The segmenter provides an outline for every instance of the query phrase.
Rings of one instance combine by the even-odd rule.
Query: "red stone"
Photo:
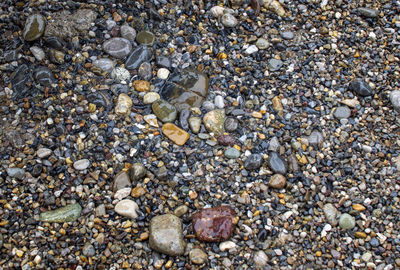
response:
[[[217,139],[217,140],[220,145],[229,146],[233,146],[236,142],[236,140],[232,137],[229,135],[220,135]]]
[[[194,213],[192,223],[193,221],[193,229],[196,236],[198,240],[205,242],[218,242],[228,240],[230,237],[236,224],[236,214],[234,210],[228,206],[218,206],[218,207],[202,209]]]

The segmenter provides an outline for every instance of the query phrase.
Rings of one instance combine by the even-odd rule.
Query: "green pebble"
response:
[[[148,31],[141,31],[143,32],[139,32],[136,37],[136,41],[140,44],[144,45],[151,46],[154,44],[155,38],[154,34]]]
[[[82,208],[79,203],[74,203],[76,204],[71,204],[57,209],[40,214],[40,220],[46,222],[56,222],[54,223],[70,222],[74,221],[78,219],[82,210]]]
[[[225,157],[232,159],[235,159],[239,157],[240,155],[240,151],[237,149],[233,147],[230,147],[226,149],[224,153]]]
[[[349,230],[353,229],[354,228],[356,224],[355,222],[355,218],[352,216],[346,213],[345,213],[341,215],[339,221],[339,225],[342,229]]]

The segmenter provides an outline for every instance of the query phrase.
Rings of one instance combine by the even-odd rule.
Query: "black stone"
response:
[[[150,49],[146,46],[139,46],[130,54],[125,62],[125,68],[128,69],[137,69],[143,62],[150,61],[152,57],[152,53]]]
[[[369,96],[373,95],[373,91],[366,81],[362,79],[358,78],[350,83],[348,89],[357,93],[358,95],[363,96]]]
[[[269,159],[268,164],[272,171],[273,171],[276,173],[278,173],[284,175],[287,171],[287,165],[285,161],[280,155],[275,152],[272,152]]]
[[[262,156],[259,154],[251,154],[246,160],[244,164],[244,167],[248,170],[255,170],[261,167],[262,163]]]
[[[38,67],[34,72],[34,78],[37,82],[38,83],[44,86],[49,86],[55,82],[55,79],[53,74],[51,70],[45,67]]]
[[[12,76],[11,82],[14,92],[13,98],[21,98],[27,96],[30,89],[27,85],[26,86],[27,82],[31,80],[31,72],[27,65],[25,64],[20,65],[15,71]]]

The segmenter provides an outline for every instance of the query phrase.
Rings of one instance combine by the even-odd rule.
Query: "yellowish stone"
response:
[[[132,105],[132,101],[130,97],[124,93],[123,93],[119,95],[117,104],[115,108],[115,113],[117,114],[124,115],[129,113],[131,109]]]
[[[367,237],[367,234],[364,232],[356,231],[358,232],[354,232],[356,233],[354,234],[356,238],[363,238],[363,239]]]
[[[352,206],[354,210],[359,211],[363,211],[367,208],[366,207],[360,204],[355,204]]]
[[[274,109],[277,111],[281,111],[283,110],[283,106],[281,102],[281,99],[277,96],[275,96],[272,100],[272,104]]]
[[[172,141],[176,144],[182,146],[180,145],[184,145],[189,138],[191,136],[187,132],[181,129],[175,125],[171,123],[167,123],[163,125],[162,130],[163,134]]]
[[[142,92],[146,92],[149,91],[150,87],[150,82],[143,80],[135,80],[133,83],[133,85],[136,91]]]
[[[262,117],[262,113],[255,111],[254,112],[253,110],[252,115],[254,118],[258,118],[261,119]]]

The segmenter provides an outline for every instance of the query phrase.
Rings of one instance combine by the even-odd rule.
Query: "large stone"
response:
[[[182,230],[182,222],[179,218],[174,215],[169,214],[153,217],[150,223],[150,227],[149,244],[150,248],[158,252],[172,256],[176,256],[184,254],[185,249],[185,243],[183,239]]]
[[[187,68],[183,70],[178,74],[170,75],[169,81],[164,86],[160,94],[162,98],[166,100],[172,104],[180,111],[184,109],[189,109],[193,107],[200,107],[207,96],[208,92],[209,84],[209,80],[207,76],[203,73],[191,68]]]
[[[7,168],[6,171],[8,175],[9,176],[13,178],[15,178],[21,180],[25,177],[25,170],[21,168]]]
[[[151,46],[154,44],[155,38],[154,34],[148,31],[142,31],[138,33],[136,37],[136,41],[140,44],[144,45]]]
[[[261,167],[263,159],[261,154],[251,154],[246,160],[244,164],[244,167],[248,170],[255,170]]]
[[[225,241],[229,239],[234,229],[236,222],[236,215],[234,210],[228,206],[218,206],[218,207],[202,209],[194,213],[192,221],[193,225],[193,229],[196,236],[198,240],[206,242],[216,242]]]
[[[283,175],[279,174],[276,174],[272,176],[269,181],[268,184],[269,187],[277,189],[281,189],[285,187],[286,183],[286,179]]]
[[[55,83],[55,79],[53,74],[51,70],[46,67],[38,67],[34,72],[34,79],[40,84],[44,86],[49,86],[54,83]]]
[[[355,219],[354,217],[346,213],[345,213],[341,215],[339,219],[339,224],[340,228],[347,230],[350,230],[354,228],[356,224]]]
[[[354,80],[349,84],[348,89],[355,92],[356,93],[361,96],[368,96],[373,95],[373,91],[372,89],[366,81],[360,78],[358,78]]]
[[[161,99],[158,99],[152,103],[152,109],[154,113],[160,121],[165,122],[174,122],[177,116],[177,109],[172,105],[166,101]]]
[[[120,31],[122,37],[128,40],[133,41],[135,40],[136,36],[136,30],[130,26],[126,24],[125,24],[121,26]]]
[[[192,249],[189,253],[189,257],[192,263],[199,265],[204,263],[206,262],[208,257],[206,253],[200,249],[198,248],[194,248],[196,249]]]
[[[152,57],[152,53],[150,49],[146,46],[137,46],[139,47],[135,48],[125,61],[125,68],[128,69],[137,69],[144,62],[150,61]]]
[[[138,215],[136,212],[139,208],[136,202],[133,201],[128,199],[126,199],[119,201],[115,206],[114,211],[115,209],[115,212],[122,216],[128,217],[134,219],[135,219],[139,216]]]
[[[98,68],[102,70],[103,71],[107,72],[111,72],[113,70],[114,66],[114,64],[112,60],[108,58],[101,58],[94,61],[93,60],[93,65]]]
[[[201,128],[201,119],[200,117],[192,116],[188,119],[189,126],[192,132],[196,134],[199,133],[199,132]]]
[[[272,152],[270,155],[269,159],[268,164],[272,171],[273,171],[276,173],[284,175],[287,171],[287,166],[286,162],[280,155],[275,152]]]
[[[363,16],[369,18],[375,18],[379,16],[379,12],[378,10],[364,7],[359,7],[361,8],[358,8],[359,13]]]
[[[26,85],[31,79],[31,71],[27,65],[26,64],[22,64],[15,70],[11,76],[11,82],[14,93],[13,94],[13,98],[21,98],[25,97],[29,95],[30,87]]]
[[[217,134],[222,134],[224,131],[225,114],[225,110],[221,109],[217,109],[209,112],[204,115],[203,120],[205,126],[208,131]]]
[[[33,14],[35,15],[30,15],[27,19],[25,23],[25,26],[23,30],[23,36],[26,41],[33,41],[41,37],[45,30],[46,25],[46,21],[44,17],[42,15],[38,14]]]
[[[130,112],[132,105],[132,101],[130,97],[126,94],[123,93],[119,95],[117,103],[115,109],[115,113],[121,115],[126,115]]]
[[[82,208],[79,203],[74,203],[76,204],[71,204],[57,209],[55,210],[45,212],[41,214],[40,215],[40,220],[44,222],[56,222],[54,223],[70,222],[74,221],[79,218]]]
[[[120,171],[115,177],[113,182],[112,187],[113,192],[117,192],[119,190],[127,187],[131,187],[131,182],[127,172],[123,171]]]
[[[162,130],[163,134],[173,142],[178,145],[184,145],[189,138],[191,136],[187,132],[181,129],[175,125],[171,123],[167,123],[163,125]]]
[[[389,96],[391,103],[393,107],[396,111],[400,112],[400,90],[395,90],[391,92],[390,92]]]
[[[129,176],[131,181],[134,182],[140,180],[146,176],[147,171],[144,165],[140,163],[133,163],[129,171]]]
[[[117,58],[121,59],[126,57],[131,51],[132,50],[132,46],[129,40],[128,40],[124,38],[117,37],[107,40],[103,45],[103,50],[108,54],[116,58]]]

